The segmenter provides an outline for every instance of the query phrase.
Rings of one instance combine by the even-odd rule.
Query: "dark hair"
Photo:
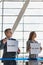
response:
[[[32,40],[32,36],[37,33],[34,32],[36,31],[32,31],[29,36],[29,40]]]
[[[13,30],[10,28],[9,28],[4,31],[5,33],[9,31],[9,30]]]

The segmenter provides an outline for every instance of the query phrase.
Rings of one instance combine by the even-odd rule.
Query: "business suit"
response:
[[[3,56],[3,58],[15,58],[16,56],[16,52],[7,52],[7,41],[4,45],[2,41],[4,40],[1,40],[0,43],[0,50],[3,49],[4,49]],[[16,61],[14,60],[8,60],[10,61],[6,60],[2,60],[2,61],[4,64],[5,65],[16,65]],[[12,38],[10,39],[8,40],[17,40]]]
[[[38,60],[29,60],[29,61],[28,65],[38,65]],[[27,48],[31,47],[30,46],[30,43],[37,43],[37,41],[28,40],[27,43]],[[29,51],[29,58],[37,58],[39,56],[36,54],[31,54]]]

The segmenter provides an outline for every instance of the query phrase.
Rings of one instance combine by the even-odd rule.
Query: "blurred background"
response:
[[[19,42],[19,44],[18,45],[21,51],[19,55],[17,56],[20,57],[24,57],[24,58],[29,56],[29,53],[26,52],[26,43],[28,39],[30,31],[31,32],[32,31],[36,31],[37,35],[36,41],[37,40],[40,44],[41,42],[42,49],[43,47],[43,0],[30,0],[30,3],[29,3],[27,8],[23,16],[22,17],[22,18],[19,23],[12,37],[18,40]],[[4,31],[6,28],[12,28],[14,24],[16,19],[17,19],[17,15],[18,16],[20,11],[23,6],[23,5],[25,2],[25,0],[0,0],[0,40],[4,38],[5,38]],[[18,61],[18,65],[21,63],[21,64],[22,65],[22,64],[25,65],[25,61]],[[38,55],[41,57],[43,57],[43,49],[42,52]],[[0,52],[0,57],[2,57],[3,51],[2,49]],[[0,64],[2,65],[1,61]]]

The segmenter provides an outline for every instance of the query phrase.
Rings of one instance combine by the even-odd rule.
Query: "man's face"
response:
[[[7,38],[8,36],[8,38],[12,37],[12,30],[8,30],[5,34]]]

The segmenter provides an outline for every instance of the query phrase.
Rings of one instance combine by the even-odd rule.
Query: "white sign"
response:
[[[7,52],[17,52],[18,50],[18,41],[11,40],[7,40]]]
[[[40,49],[41,45],[40,43],[30,43],[31,51],[30,49],[31,54],[39,54],[40,53]]]

